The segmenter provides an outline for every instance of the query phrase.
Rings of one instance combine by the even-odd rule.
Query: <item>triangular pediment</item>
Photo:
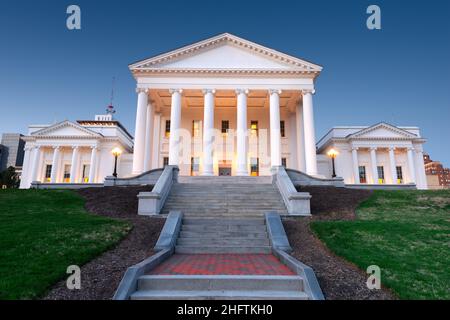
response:
[[[50,126],[37,131],[32,134],[32,136],[41,136],[50,137],[54,136],[61,137],[88,137],[97,138],[102,136],[98,133],[93,131],[79,125],[75,123],[66,120],[61,122],[60,122]]]
[[[378,139],[382,138],[393,139],[399,138],[408,139],[418,138],[416,135],[405,130],[389,124],[385,123],[380,123],[375,125],[361,130],[348,136],[348,138],[357,139]]]
[[[206,71],[210,70],[233,71],[240,70],[245,71],[256,70],[278,72],[312,73],[317,74],[322,70],[321,66],[312,63],[277,51],[227,33],[225,33],[161,55],[134,63],[129,67],[133,72],[158,71],[187,70]]]

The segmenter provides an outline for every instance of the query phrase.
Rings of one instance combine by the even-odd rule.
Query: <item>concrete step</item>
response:
[[[218,290],[196,291],[154,290],[149,290],[147,291],[138,291],[132,294],[130,298],[132,300],[201,300],[249,300],[308,300],[307,294],[301,291],[281,291],[269,290],[247,291],[234,291],[228,290],[224,291]]]
[[[240,238],[216,238],[194,237],[181,237],[177,239],[177,244],[181,246],[187,245],[188,246],[197,246],[201,247],[206,243],[211,246],[215,245],[220,246],[269,246],[270,242],[268,238],[258,238],[252,239],[244,238],[238,237]]]
[[[226,224],[222,225],[218,224],[212,225],[203,224],[196,225],[198,224],[190,224],[186,225],[184,223],[181,227],[181,231],[204,232],[214,232],[218,231],[223,232],[266,232],[266,225],[228,225]]]
[[[256,177],[239,177],[233,176],[227,177],[221,176],[205,177],[195,176],[197,177],[179,176],[178,179],[178,184],[212,184],[210,183],[219,184],[227,183],[240,184],[246,184],[250,183],[257,184],[272,184],[272,176]]]
[[[265,232],[201,232],[201,233],[193,231],[181,231],[179,235],[180,238],[203,238],[207,239],[216,238],[233,238],[237,237],[245,239],[266,238],[267,238],[267,233]]]
[[[142,291],[155,290],[184,290],[188,291],[221,290],[262,290],[267,289],[279,291],[303,291],[303,280],[300,276],[244,275],[143,275],[138,280],[138,290]]]
[[[184,194],[182,195],[171,195],[167,198],[167,202],[175,201],[194,202],[194,203],[200,199],[207,201],[213,202],[218,201],[224,201],[232,203],[235,202],[240,202],[241,204],[245,203],[246,205],[249,204],[259,203],[259,201],[263,201],[269,203],[278,202],[283,200],[279,197],[271,196],[264,197],[260,196],[257,197],[253,196],[248,196],[242,195],[234,197],[234,196],[227,198],[223,196],[215,196],[203,195],[199,194],[199,195]]]
[[[199,246],[181,245],[177,245],[175,248],[175,253],[185,254],[186,253],[196,254],[207,253],[263,253],[267,254],[271,253],[271,246],[230,246],[208,245],[204,244],[200,248]]]
[[[265,225],[265,219],[261,218],[246,219],[228,218],[218,219],[214,217],[209,218],[184,218],[182,222],[184,226],[185,225],[195,224],[196,225],[251,225]]]
[[[177,204],[179,205],[174,205],[166,206],[164,210],[170,211],[171,210],[180,210],[184,213],[188,212],[193,213],[234,213],[243,215],[246,213],[258,213],[262,212],[264,213],[268,211],[285,211],[285,209],[280,206],[269,206],[253,208],[225,207],[227,206],[212,206],[211,208],[207,208],[199,206],[189,206],[181,204]]]

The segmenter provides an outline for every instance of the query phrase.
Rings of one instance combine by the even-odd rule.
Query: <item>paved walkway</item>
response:
[[[271,254],[175,254],[151,271],[150,274],[155,275],[295,275],[292,271]]]

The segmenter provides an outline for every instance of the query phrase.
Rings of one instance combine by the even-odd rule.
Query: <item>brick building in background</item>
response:
[[[428,188],[433,189],[450,188],[450,168],[444,168],[440,161],[433,161],[428,154],[424,154],[424,158],[425,170],[427,178]]]

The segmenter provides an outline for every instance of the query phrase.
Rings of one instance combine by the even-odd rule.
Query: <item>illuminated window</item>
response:
[[[229,121],[227,120],[222,120],[221,133],[225,135],[228,134],[229,130]]]
[[[259,158],[251,158],[250,161],[250,175],[253,176],[258,176],[259,174]]]
[[[199,171],[199,167],[200,159],[199,157],[191,157],[191,175],[194,176],[198,175]]]
[[[47,166],[46,164],[45,171],[45,182],[50,182],[51,180],[51,174],[52,166],[53,165],[49,164]]]
[[[65,166],[64,164],[64,171],[63,182],[65,183],[69,183],[70,181],[70,176],[71,166],[70,164],[66,164]]]
[[[281,137],[285,137],[285,121],[280,121],[280,129]]]
[[[401,166],[397,166],[396,169],[397,178],[397,182],[398,184],[402,184],[403,183],[403,179],[402,168]]]
[[[378,183],[380,184],[384,184],[385,182],[384,171],[384,167],[382,166],[377,166],[378,178]]]
[[[83,164],[82,175],[82,182],[84,183],[88,183],[89,181],[89,177],[90,165],[85,164],[84,166]]]
[[[359,166],[359,179],[360,183],[367,183],[366,170],[365,166]]]
[[[251,132],[251,136],[258,136],[258,121],[251,121],[250,128]]]
[[[192,131],[192,137],[198,137],[200,136],[201,122],[200,120],[193,120]]]
[[[170,120],[166,120],[165,127],[165,137],[168,138],[170,137]]]
[[[286,158],[282,158],[281,160],[282,166],[286,168],[287,167],[286,162],[287,164],[287,159]]]

